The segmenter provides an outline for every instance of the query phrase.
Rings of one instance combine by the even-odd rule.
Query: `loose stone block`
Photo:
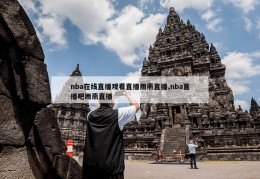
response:
[[[51,102],[51,98],[49,80],[46,66],[43,62],[39,61],[32,57],[28,57],[23,63],[23,66],[25,71],[25,75],[27,86],[27,91],[29,95],[29,99],[34,102],[40,104],[48,104]]]
[[[50,160],[53,161],[55,155],[58,155],[65,154],[66,150],[66,149],[65,145],[61,138],[61,133],[59,128],[57,122],[56,118],[55,118],[53,110],[48,108],[44,108],[36,114],[36,117],[34,123],[38,132],[41,141],[47,153]]]

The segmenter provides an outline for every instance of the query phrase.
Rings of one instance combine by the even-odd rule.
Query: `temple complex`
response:
[[[62,138],[65,142],[69,139],[73,140],[73,156],[79,156],[83,151],[85,137],[86,131],[86,125],[85,118],[89,111],[90,111],[89,106],[89,104],[85,103],[55,103],[54,101],[54,104],[52,104],[51,108],[54,109],[58,124],[61,130]],[[78,79],[84,80],[83,79],[82,74],[79,69],[79,63],[75,69],[70,76],[74,79],[76,79],[73,77],[79,77]],[[55,99],[56,101],[60,99],[61,97],[64,101],[64,97],[66,93],[66,84],[65,84],[60,94]],[[68,82],[70,79],[68,79],[67,84],[72,84],[74,83]]]
[[[153,155],[156,155],[156,148],[160,147],[163,151],[166,160],[175,161],[179,161],[180,153],[185,154],[186,145],[190,139],[196,140],[199,145],[198,155],[199,159],[218,160],[260,160],[260,111],[257,103],[253,98],[251,104],[250,113],[241,108],[235,109],[232,89],[228,85],[225,79],[225,65],[221,63],[221,59],[216,49],[213,44],[208,44],[203,33],[198,32],[188,19],[186,24],[180,18],[173,7],[170,10],[164,30],[160,28],[154,43],[149,49],[148,59],[144,59],[141,75],[144,76],[208,76],[209,80],[209,102],[206,104],[175,104],[169,103],[165,104],[141,104],[141,108],[142,114],[139,122],[135,121],[127,125],[124,132],[126,151],[126,158],[133,159],[151,159]]]
[[[158,104],[144,103],[141,104],[141,116],[140,121],[134,121],[126,125],[124,130],[125,148],[125,155],[127,159],[155,159],[157,154],[156,149],[159,148],[163,151],[164,160],[180,162],[180,155],[185,156],[187,143],[192,139],[197,141],[199,145],[198,154],[198,159],[209,160],[260,160],[260,107],[252,97],[250,111],[244,110],[240,106],[235,109],[232,89],[228,85],[225,79],[225,65],[221,63],[221,59],[216,49],[213,44],[208,44],[203,33],[198,32],[189,20],[185,24],[173,8],[171,7],[164,30],[160,28],[154,43],[149,49],[148,59],[144,58],[141,74],[143,76],[207,76],[209,80],[209,98],[208,103],[162,103]],[[51,105],[55,111],[59,125],[61,129],[63,140],[72,139],[74,142],[74,155],[79,155],[83,149],[86,128],[85,123],[86,114],[90,111],[89,104],[78,104],[56,103]],[[78,67],[72,72],[71,76],[83,77]],[[56,99],[63,99],[65,88]]]

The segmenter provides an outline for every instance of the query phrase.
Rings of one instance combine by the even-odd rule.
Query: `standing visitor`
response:
[[[123,133],[123,129],[124,125],[131,121],[135,120],[135,115],[140,107],[132,97],[130,91],[124,91],[124,94],[127,98],[131,106],[113,109],[114,103],[113,99],[110,103],[100,103],[100,107],[95,110],[90,112],[87,117],[87,128],[85,144],[84,150],[83,167],[83,179],[124,179],[124,172],[125,168],[124,161],[124,152]]]
[[[196,141],[192,140],[191,139],[188,145],[189,153],[190,157],[190,161],[191,169],[193,169],[193,165],[194,165],[194,169],[198,169],[196,163],[196,149],[198,146]]]
[[[158,162],[162,162],[163,157],[161,148],[159,146],[157,149],[157,155],[158,157],[157,158]]]

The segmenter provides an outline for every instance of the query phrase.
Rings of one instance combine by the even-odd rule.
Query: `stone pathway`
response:
[[[158,164],[148,161],[135,161],[125,160],[126,167],[125,174],[125,179],[260,179],[260,162],[256,161],[216,161],[198,162],[197,167],[198,165],[199,170],[191,169],[188,164],[171,164],[173,163]]]

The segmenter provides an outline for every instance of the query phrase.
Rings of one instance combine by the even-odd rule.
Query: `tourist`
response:
[[[193,169],[193,165],[194,165],[194,169],[198,169],[196,163],[196,149],[198,146],[196,141],[192,140],[190,140],[190,144],[189,142],[188,146],[190,158],[190,161],[191,169]]]
[[[159,146],[157,149],[157,158],[158,162],[162,162],[163,157],[161,148]]]
[[[90,112],[87,117],[87,128],[85,144],[84,150],[83,165],[83,179],[124,179],[124,171],[125,167],[124,162],[124,154],[123,133],[123,129],[124,125],[131,121],[135,120],[135,114],[140,108],[136,101],[134,100],[129,91],[124,91],[124,94],[128,99],[130,106],[126,107],[122,107],[117,109],[113,109],[114,104],[115,104],[113,100],[108,103],[100,103],[100,107]]]

